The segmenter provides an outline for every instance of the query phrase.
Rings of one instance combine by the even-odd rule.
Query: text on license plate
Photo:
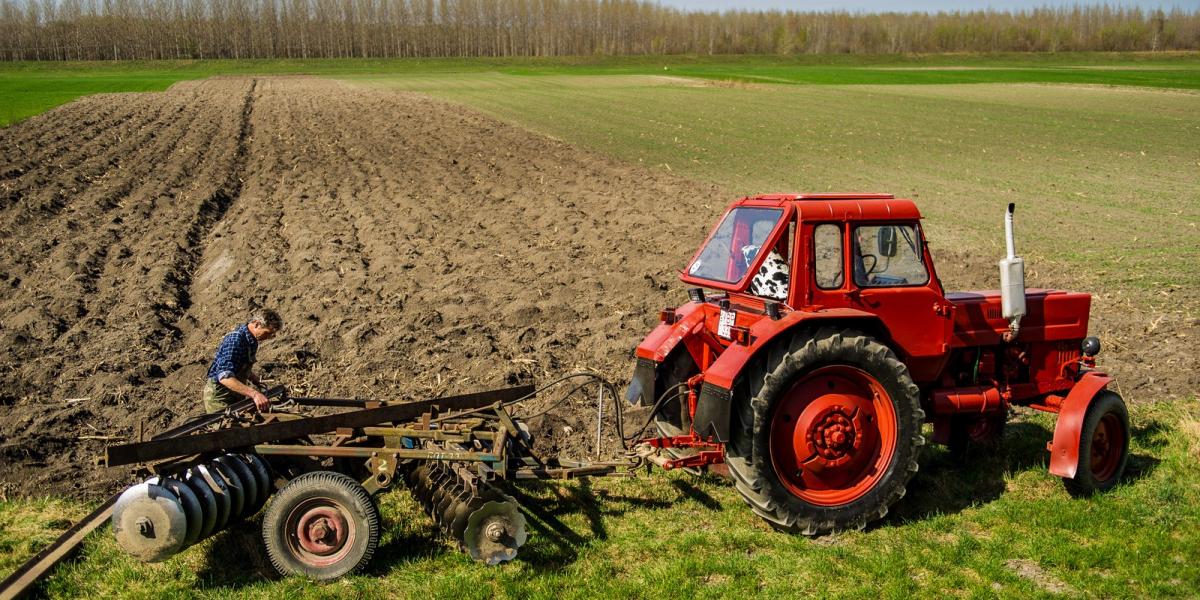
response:
[[[731,328],[735,325],[736,312],[732,310],[721,310],[717,330],[718,336],[727,339],[731,339]]]

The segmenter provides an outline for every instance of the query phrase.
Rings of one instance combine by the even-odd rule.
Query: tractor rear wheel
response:
[[[1091,403],[1084,418],[1079,447],[1079,461],[1074,479],[1063,478],[1063,483],[1070,494],[1077,497],[1084,497],[1113,488],[1119,481],[1128,463],[1129,431],[1128,411],[1120,395],[1104,389]]]
[[[271,500],[262,522],[262,532],[269,560],[281,575],[302,575],[314,580],[331,580],[364,567],[369,561],[377,546],[380,528],[378,511],[368,492],[357,482],[343,474],[327,471],[316,471],[301,475],[291,481]]]
[[[917,469],[918,449],[925,443],[921,430],[924,414],[919,405],[919,392],[905,366],[888,347],[863,333],[824,328],[814,334],[800,335],[770,350],[767,357],[744,372],[740,383],[745,405],[737,408],[740,420],[751,427],[735,427],[726,458],[737,489],[755,513],[779,529],[811,535],[862,528],[887,514],[890,506],[905,494],[905,486]]]

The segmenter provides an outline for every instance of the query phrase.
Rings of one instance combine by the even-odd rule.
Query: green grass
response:
[[[775,532],[750,513],[725,480],[659,473],[634,479],[534,484],[515,489],[529,516],[531,536],[516,562],[492,568],[474,563],[433,532],[432,525],[404,490],[380,496],[386,526],[378,554],[366,573],[323,586],[297,579],[267,580],[254,522],[220,535],[157,566],[137,563],[120,552],[107,527],[87,540],[80,559],[64,565],[45,582],[43,590],[51,596],[106,596],[297,597],[516,598],[735,597],[940,598],[948,594],[969,597],[1039,597],[1057,589],[1072,597],[1193,597],[1200,581],[1200,459],[1200,401],[1133,406],[1133,456],[1127,481],[1112,492],[1088,499],[1072,499],[1045,469],[1045,448],[1053,422],[1044,415],[1023,413],[1011,423],[999,451],[975,451],[964,464],[954,461],[940,448],[927,447],[908,494],[885,520],[865,531],[812,539]],[[0,502],[0,572],[9,570],[88,508],[62,499]]]
[[[556,58],[465,59],[223,60],[196,61],[48,62],[0,63],[0,125],[7,125],[84,95],[97,93],[159,91],[176,82],[223,74],[267,74],[306,73],[330,76],[365,74],[473,73],[492,72],[526,76],[551,75],[664,74],[720,80],[796,84],[935,84],[958,83],[1066,83],[1200,89],[1200,55],[1193,53],[1068,53],[1051,55],[1033,54],[890,56],[829,55],[789,57],[759,56],[576,57]]]

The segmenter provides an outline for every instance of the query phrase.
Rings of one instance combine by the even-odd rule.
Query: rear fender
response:
[[[721,354],[705,373],[705,382],[727,389],[732,389],[734,383],[742,371],[755,357],[781,339],[785,338],[801,328],[814,328],[826,323],[836,324],[848,320],[869,320],[877,327],[882,327],[876,316],[866,312],[848,308],[826,309],[818,312],[793,311],[777,320],[764,318],[755,323],[750,329],[750,345],[732,344]]]
[[[1051,453],[1049,472],[1054,475],[1070,479],[1075,477],[1079,462],[1079,450],[1084,419],[1093,399],[1106,388],[1111,379],[1108,375],[1096,372],[1088,372],[1083,375],[1070,390],[1060,408],[1050,449]]]
[[[832,322],[868,319],[875,323],[879,322],[873,315],[862,311],[842,308],[825,310],[819,312],[793,311],[777,320],[763,318],[750,327],[751,342],[748,346],[736,343],[729,346],[705,372],[704,382],[698,402],[694,422],[695,431],[703,438],[724,443],[730,441],[730,421],[732,394],[734,383],[742,371],[758,356],[767,351],[774,343],[784,340],[801,329],[808,329]]]

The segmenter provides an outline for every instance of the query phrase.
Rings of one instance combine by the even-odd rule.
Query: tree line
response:
[[[747,11],[703,12],[681,10],[642,0],[0,0],[0,60],[77,60],[253,58],[584,56],[588,55],[873,53],[1124,51],[1200,50],[1200,10],[1146,10],[1103,5],[1011,11],[864,14],[843,12]]]

